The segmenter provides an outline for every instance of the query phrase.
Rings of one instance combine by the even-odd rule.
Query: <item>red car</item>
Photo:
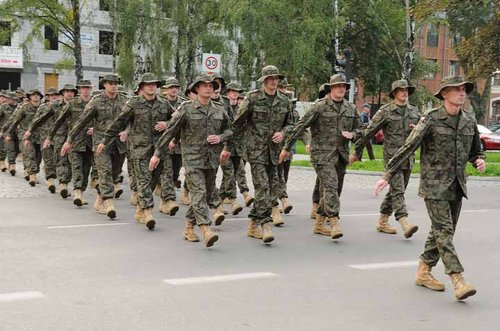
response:
[[[483,148],[483,150],[500,150],[500,132],[493,132],[487,128],[482,125],[478,125],[478,129],[480,136],[481,141]]]
[[[383,144],[384,136],[383,131],[381,128],[375,135],[373,139],[373,143],[376,144],[382,145]]]

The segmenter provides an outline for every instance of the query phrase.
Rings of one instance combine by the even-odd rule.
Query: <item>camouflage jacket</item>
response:
[[[44,103],[40,105],[37,113],[29,125],[28,129],[32,134],[30,140],[37,143],[42,144],[44,140],[48,137],[51,126],[54,122],[54,118],[53,114],[48,111],[50,104],[48,103]],[[36,142],[34,137],[39,138]]]
[[[153,154],[155,148],[155,144],[163,133],[154,129],[157,122],[162,121],[168,122],[171,118],[171,108],[163,98],[157,97],[152,104],[142,96],[139,97],[133,97],[128,101],[120,114],[110,125],[107,129],[101,142],[106,145],[110,143],[118,133],[125,129],[128,125],[129,136],[127,142],[129,150],[128,158],[132,159],[149,159]]]
[[[362,126],[359,116],[354,105],[344,99],[338,111],[335,107],[334,102],[330,97],[325,97],[310,107],[303,116],[297,123],[287,137],[284,148],[285,150],[290,151],[294,143],[308,127],[310,127],[311,139],[311,162],[315,164],[324,164],[331,163],[337,153],[344,163],[348,163],[349,155],[349,140],[342,136],[342,131],[347,131],[353,133],[355,141],[359,135],[359,130]]]
[[[54,124],[56,123],[52,123],[48,135],[48,139],[54,142],[57,147],[63,144],[66,139],[68,132],[69,125],[67,120],[57,125]],[[59,100],[53,103],[52,103],[47,107],[47,111],[44,115],[45,119],[51,118],[56,119],[62,114],[63,110],[67,103],[63,100]]]
[[[68,135],[68,142],[73,143],[80,132],[88,127],[93,121],[93,143],[94,149],[103,140],[106,131],[109,125],[119,116],[127,101],[128,98],[118,93],[115,99],[109,99],[105,93],[102,93],[92,98],[90,102],[86,106],[80,118],[73,126]],[[108,146],[115,144],[120,154],[124,154],[126,151],[126,147],[125,143],[121,142],[117,133],[109,142]]]
[[[24,133],[28,130],[31,122],[37,113],[39,107],[34,106],[30,103],[25,103],[18,109],[13,113],[12,118],[9,122],[9,126],[5,133],[9,134],[13,134],[17,128],[20,139]],[[40,141],[39,134],[34,133],[30,139],[33,141]]]
[[[232,136],[231,125],[230,121],[222,105],[211,100],[207,106],[201,105],[198,100],[184,102],[173,115],[168,127],[159,140],[156,147],[155,155],[160,156],[161,152],[170,141],[176,136],[180,134],[180,138],[182,142],[182,160],[184,166],[202,169],[217,169],[219,162],[219,157],[222,150],[222,143],[227,143]],[[212,145],[207,142],[208,135],[217,135],[221,136],[221,144]]]
[[[474,115],[463,109],[460,109],[458,127],[454,127],[443,105],[442,106],[430,111],[419,123],[414,129],[404,144],[395,154],[387,165],[384,177],[387,181],[412,154],[420,145],[421,149],[421,157],[420,161],[421,171],[419,194],[422,198],[440,200],[454,200],[463,196],[467,197],[466,178],[465,169],[467,161],[473,163],[476,159],[484,157],[476,121]],[[456,179],[460,187],[453,185]],[[461,189],[461,192],[455,191]]]
[[[418,123],[420,116],[417,108],[408,104],[403,111],[393,101],[389,104],[382,106],[374,116],[371,122],[366,129],[364,129],[355,144],[355,150],[358,158],[364,147],[375,134],[382,128],[384,137],[383,147],[384,153],[384,164],[386,165],[396,152],[404,143],[406,139],[410,134],[414,126]],[[400,169],[412,169],[414,161],[414,155],[412,155],[401,165]]]
[[[235,139],[244,139],[245,154],[244,158],[249,162],[254,163],[267,164],[271,163],[277,166],[282,144],[277,144],[272,141],[272,136],[277,132],[281,132],[285,135],[293,128],[293,119],[292,106],[291,102],[287,96],[278,91],[271,101],[263,89],[250,92],[240,105],[239,109],[233,124],[233,129],[236,134]]]
[[[165,99],[170,106],[171,110],[172,113],[176,111],[182,103],[188,100],[188,99],[178,96],[176,100],[177,101],[171,101],[166,98]],[[182,154],[181,147],[181,143],[180,141],[176,141],[176,147],[172,153],[169,149],[168,152],[170,154]]]
[[[12,115],[15,111],[18,105],[12,106],[6,103],[0,106],[0,132],[4,133],[5,132],[7,131],[12,117]]]
[[[62,111],[55,121],[53,125],[53,129],[51,134],[58,128],[63,125],[67,125],[70,130],[75,126],[82,114],[88,102],[80,98],[82,97],[78,97],[68,102],[63,108]],[[92,136],[87,134],[88,129],[92,128],[93,123],[88,123],[86,127],[74,137],[73,143],[72,150],[76,152],[85,152],[87,147],[92,148]],[[53,136],[53,135],[49,135],[50,140]]]

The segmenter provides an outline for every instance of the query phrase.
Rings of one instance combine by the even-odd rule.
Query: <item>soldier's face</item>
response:
[[[198,96],[204,98],[209,98],[213,96],[214,92],[214,88],[212,83],[209,83],[203,82],[198,84],[197,91]]]
[[[331,98],[336,101],[341,101],[344,97],[346,93],[347,89],[347,85],[343,84],[337,84],[339,85],[335,85],[331,86],[330,91]]]
[[[394,99],[400,103],[406,103],[408,99],[408,89],[406,88],[397,88],[395,92],[394,93]]]
[[[233,101],[237,100],[239,96],[239,92],[232,90],[228,90],[227,95],[228,99],[232,100]]]
[[[173,86],[175,87],[170,87],[164,90],[163,94],[164,96],[168,96],[172,98],[176,98],[179,92],[179,87]]]
[[[157,84],[155,83],[146,83],[148,84],[143,84],[141,89],[145,95],[150,96],[156,94],[157,86]]]
[[[465,102],[466,92],[465,85],[460,85],[462,86],[452,87],[448,87],[443,90],[441,94],[443,98],[445,101],[457,106],[462,106]]]
[[[32,103],[35,103],[40,102],[41,98],[40,95],[36,94],[34,94],[29,97],[31,98],[29,98]]]
[[[286,87],[280,85],[277,87],[280,92],[282,93],[286,93],[287,90]]]
[[[213,92],[211,96],[212,99],[217,100],[220,96],[221,89],[219,87],[217,90],[213,90]]]
[[[268,77],[264,80],[263,85],[265,89],[273,91],[277,90],[279,81],[279,77],[277,76],[272,76]]]
[[[91,96],[92,91],[92,87],[80,87],[79,90],[80,95],[84,98],[86,99]]]
[[[57,94],[53,94],[48,96],[48,100],[51,102],[54,102],[58,100],[59,99],[59,95]]]
[[[112,94],[116,94],[118,91],[118,83],[116,82],[105,82],[103,85],[106,92]]]
[[[63,91],[63,98],[68,101],[74,99],[75,93],[76,92],[72,91],[66,90],[67,91]]]
[[[13,106],[17,105],[17,100],[12,99],[8,99],[7,102],[9,105]]]

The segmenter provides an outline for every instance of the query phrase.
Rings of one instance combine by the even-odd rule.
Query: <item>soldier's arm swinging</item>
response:
[[[30,125],[27,131],[32,132],[37,129],[46,122],[53,113],[53,108],[49,105],[47,105],[41,112],[39,111],[30,124]]]
[[[179,135],[182,126],[183,126],[185,119],[185,111],[180,107],[174,115],[169,123],[168,127],[159,139],[156,145],[155,155],[159,158],[162,154],[161,150],[163,149],[164,145],[169,143],[175,136]]]
[[[358,160],[361,152],[369,141],[369,140],[373,138],[378,131],[384,127],[387,121],[386,116],[386,112],[382,109],[377,112],[368,126],[368,127],[360,132],[354,146],[354,155]]]

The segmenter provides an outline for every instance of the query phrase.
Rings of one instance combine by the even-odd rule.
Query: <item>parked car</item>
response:
[[[500,150],[500,132],[493,132],[489,129],[482,125],[477,125],[480,136],[481,141],[483,148],[483,150]]]
[[[383,131],[381,128],[375,135],[373,139],[372,143],[381,145],[383,144],[384,136]]]

